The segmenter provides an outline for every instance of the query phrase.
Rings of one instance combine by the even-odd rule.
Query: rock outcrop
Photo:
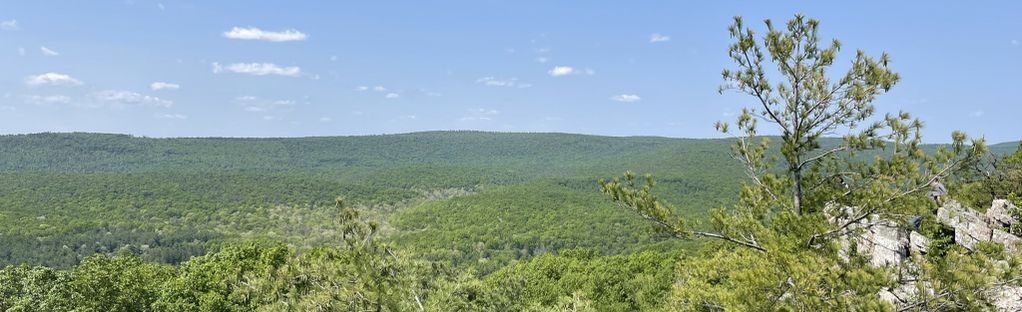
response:
[[[1003,245],[1006,251],[1011,253],[1018,252],[1021,239],[1017,236],[1010,234],[1005,230],[1016,221],[1008,212],[1018,208],[1003,200],[996,200],[985,215],[970,209],[961,207],[957,202],[951,202],[938,209],[937,216],[942,223],[955,230],[955,242],[973,251],[977,243],[987,241]]]
[[[915,280],[910,276],[917,271],[908,260],[912,253],[926,254],[930,241],[921,234],[890,220],[885,220],[875,214],[849,227],[855,236],[844,239],[842,243],[847,248],[850,239],[854,239],[858,251],[869,255],[871,264],[878,267],[889,267],[897,269],[899,275],[909,275],[906,281]],[[1022,239],[1006,231],[1013,223],[1020,222],[1012,217],[1012,213],[1019,208],[1004,200],[995,200],[986,214],[962,207],[958,202],[950,201],[938,209],[937,216],[940,223],[954,230],[955,243],[973,251],[980,242],[991,242],[1003,245],[1007,253],[1018,253],[1022,248]],[[998,311],[1022,311],[1022,287],[1005,285],[990,290],[989,295]],[[883,299],[896,304],[917,293],[917,288],[913,283],[906,282],[898,287],[878,293]],[[840,214],[848,217],[850,208]],[[841,217],[835,217],[833,221],[838,222],[843,221]]]
[[[1012,213],[1019,209],[1006,200],[1000,199],[998,200],[994,200],[990,209],[988,209],[986,215],[989,221],[1001,227],[1005,227],[1006,228],[1018,221],[1012,217]]]

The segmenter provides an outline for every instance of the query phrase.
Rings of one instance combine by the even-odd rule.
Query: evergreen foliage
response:
[[[873,99],[895,85],[900,77],[889,68],[890,57],[885,54],[876,59],[859,50],[845,74],[832,78],[827,74],[842,46],[836,39],[826,45],[818,39],[818,21],[797,15],[781,29],[765,20],[766,34],[759,36],[737,16],[729,30],[734,41],[728,53],[738,68],[724,70],[722,91],[735,90],[752,96],[758,105],[743,110],[735,124],[739,137],[730,150],[733,158],[745,168],[749,177],[735,206],[712,211],[712,231],[695,229],[652,191],[655,183],[649,174],[642,180],[629,171],[621,178],[599,182],[605,195],[653,223],[657,228],[678,238],[706,237],[717,240],[716,247],[681,264],[671,305],[678,310],[712,311],[819,310],[892,310],[892,303],[904,309],[941,310],[950,308],[975,309],[989,307],[986,298],[977,297],[1012,270],[993,265],[999,258],[952,249],[940,256],[915,257],[914,265],[922,269],[919,280],[901,280],[902,275],[870,264],[853,246],[845,249],[843,243],[863,230],[855,225],[874,217],[904,221],[908,216],[931,214],[923,194],[933,181],[947,177],[956,170],[986,154],[986,146],[982,139],[968,142],[965,133],[952,133],[953,143],[928,154],[922,148],[920,130],[923,123],[904,112],[874,119]],[[904,283],[913,283],[920,291],[891,303],[880,300],[880,292]],[[780,131],[780,158],[771,152],[771,140],[757,135],[760,121]],[[827,147],[820,138],[844,132],[840,143]],[[949,265],[975,269],[974,274],[948,274]],[[717,129],[730,135],[731,125],[718,121]]]

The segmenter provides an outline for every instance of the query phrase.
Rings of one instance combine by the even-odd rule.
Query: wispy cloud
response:
[[[44,46],[40,46],[40,50],[43,55],[48,56],[57,56],[61,54],[57,52]]]
[[[17,51],[19,56],[25,56],[26,54],[26,49],[23,47],[19,47]]]
[[[399,91],[392,91],[385,86],[379,85],[372,87],[366,86],[358,86],[354,89],[357,91],[372,91],[381,93],[386,92],[384,95],[384,98],[389,99],[396,99],[401,97]]]
[[[622,94],[618,95],[615,95],[611,97],[610,96],[610,100],[627,103],[636,102],[641,100],[641,97],[635,94]]]
[[[500,87],[514,87],[519,86],[518,79],[513,77],[511,78],[501,79],[490,76],[476,79],[476,83],[482,84],[487,86]],[[523,85],[529,85],[528,83]]]
[[[67,104],[71,102],[71,98],[67,96],[61,95],[50,95],[46,96],[34,95],[28,95],[24,97],[24,101],[29,104],[38,105],[64,104]]]
[[[213,64],[213,73],[230,72],[261,76],[268,75],[277,75],[295,77],[299,76],[301,73],[301,69],[295,66],[287,67],[282,67],[272,63],[235,63],[227,65],[222,65],[215,62]]]
[[[671,40],[671,36],[663,35],[658,33],[654,33],[650,35],[649,43],[653,43],[666,42]]]
[[[235,99],[240,104],[241,104],[244,111],[256,113],[267,113],[281,111],[288,111],[293,109],[296,104],[296,102],[292,100],[281,100],[263,99],[253,96],[240,96]]]
[[[274,42],[301,41],[306,40],[308,36],[306,34],[294,29],[290,29],[278,32],[270,31],[266,31],[253,27],[246,28],[234,27],[231,30],[223,33],[224,37],[232,39],[247,40],[258,40]]]
[[[155,116],[153,117],[160,119],[170,119],[183,120],[188,118],[188,116],[186,115],[173,113],[158,113],[153,115]]]
[[[978,111],[971,112],[969,115],[972,117],[976,117],[976,118],[984,116],[985,112],[982,110],[976,110]]]
[[[493,109],[489,109],[479,108],[475,109],[469,110],[467,115],[464,116],[459,120],[464,121],[489,121],[494,119],[500,112]]]
[[[1015,46],[1018,46],[1020,44],[1019,40],[1015,39],[1014,39],[1010,41],[1011,44]]]
[[[581,74],[590,75],[595,75],[595,70],[587,68],[583,70],[574,68],[569,66],[556,66],[547,72],[550,76],[557,77],[571,75],[577,75]]]
[[[548,71],[548,74],[555,77],[569,75],[576,73],[576,71],[574,68],[567,66],[557,66]]]
[[[175,90],[180,88],[179,84],[164,82],[154,82],[150,85],[150,89],[154,91],[165,90]]]
[[[439,97],[443,96],[443,93],[435,91],[430,90],[425,88],[420,88],[419,91],[423,94],[430,97]]]
[[[325,122],[331,122],[333,120],[332,118],[327,116],[324,116],[317,119],[321,122],[327,123]]]
[[[29,86],[56,85],[68,86],[69,85],[82,85],[83,82],[70,76],[65,74],[55,73],[52,72],[33,76],[30,76],[25,79],[25,83]]]
[[[17,20],[13,19],[12,20],[2,21],[0,21],[0,30],[11,31],[19,30],[20,28],[18,24]]]
[[[388,88],[387,88],[383,86],[379,85],[372,87],[366,86],[362,85],[364,86],[358,86],[354,89],[357,91],[366,91],[371,90],[377,92],[383,92],[388,91]]]
[[[163,99],[156,97],[129,91],[117,90],[105,90],[90,94],[95,103],[84,105],[92,107],[109,107],[114,108],[137,107],[172,107],[173,101]]]

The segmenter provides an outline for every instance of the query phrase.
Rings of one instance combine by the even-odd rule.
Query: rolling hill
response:
[[[744,174],[727,155],[729,139],[680,139],[656,137],[611,137],[550,133],[499,133],[455,131],[366,136],[290,138],[152,138],[90,133],[51,133],[0,136],[0,264],[27,263],[63,267],[73,265],[89,254],[128,249],[156,262],[177,263],[233,240],[282,241],[299,248],[333,243],[337,239],[335,198],[340,196],[385,222],[388,238],[400,247],[432,259],[479,267],[480,272],[491,272],[515,260],[574,247],[591,247],[609,255],[678,245],[656,234],[638,217],[603,200],[595,181],[628,171],[656,173],[662,197],[675,204],[680,213],[701,219],[710,208],[720,207],[735,198]],[[994,152],[1013,152],[1015,142],[991,146]]]

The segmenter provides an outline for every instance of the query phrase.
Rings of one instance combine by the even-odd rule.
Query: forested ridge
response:
[[[740,170],[705,170],[726,163],[726,140],[692,140],[645,137],[619,138],[579,135],[466,132],[456,131],[374,136],[264,139],[195,138],[159,139],[92,133],[54,133],[1,136],[2,155],[0,163],[0,222],[4,223],[2,263],[27,263],[66,267],[95,252],[111,253],[125,246],[147,246],[139,252],[148,260],[175,264],[230,239],[269,239],[307,248],[328,240],[333,199],[339,195],[370,213],[394,220],[393,236],[409,248],[423,246],[438,247],[435,233],[448,219],[472,226],[443,229],[442,235],[466,236],[475,241],[452,242],[443,248],[453,251],[487,243],[500,260],[490,264],[491,270],[519,258],[576,246],[594,247],[614,254],[658,242],[634,217],[601,200],[594,180],[628,169],[672,173],[665,195],[677,200],[687,212],[698,215],[708,206],[718,206],[730,198],[726,186],[740,181]],[[586,223],[555,227],[541,226],[571,222],[582,216]],[[499,225],[511,231],[512,237],[495,237]],[[456,263],[487,257],[461,255]],[[508,215],[506,219],[493,217],[496,212]]]

